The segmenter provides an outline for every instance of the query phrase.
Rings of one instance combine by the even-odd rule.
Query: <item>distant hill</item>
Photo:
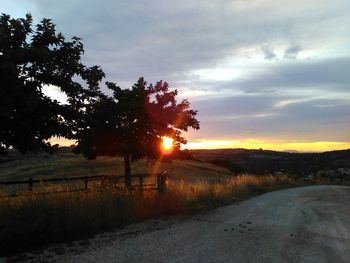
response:
[[[260,150],[238,149],[216,149],[214,150],[190,150],[190,152],[194,158],[211,162],[215,164],[224,166],[235,172],[246,172],[259,174],[263,173],[290,172],[301,174],[314,173],[321,170],[337,169],[342,168],[350,168],[350,149],[346,150],[332,151],[320,153],[306,153],[284,152],[258,149]]]
[[[314,174],[320,171],[338,170],[340,168],[346,168],[350,169],[350,150],[332,151],[321,153],[296,153],[275,151],[258,149],[254,150],[244,149],[216,149],[212,150],[186,150],[181,159],[193,159],[188,162],[176,162],[171,165],[165,163],[161,166],[169,171],[174,169],[174,174],[183,174],[187,176],[199,174],[208,173],[208,178],[217,174],[226,175],[231,173],[229,171],[236,173],[269,174],[274,174],[290,172],[301,175]],[[95,161],[88,161],[81,156],[73,154],[70,147],[62,147],[55,153],[51,155],[43,152],[36,153],[30,153],[23,155],[15,151],[10,151],[6,156],[0,156],[0,179],[17,179],[33,177],[58,177],[66,176],[68,172],[70,176],[92,175],[103,174],[123,174],[124,169],[122,160],[119,158],[102,157]],[[138,173],[142,173],[147,171],[144,160],[133,164],[133,172]],[[192,162],[195,160],[204,162]]]

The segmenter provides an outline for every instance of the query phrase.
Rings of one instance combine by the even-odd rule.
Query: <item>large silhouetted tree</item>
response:
[[[115,156],[123,156],[125,165],[125,183],[128,187],[131,183],[131,171],[130,162],[143,157],[157,158],[162,154],[161,150],[162,136],[168,136],[174,139],[175,147],[179,147],[179,143],[186,143],[186,139],[181,136],[181,131],[187,131],[188,128],[199,129],[199,123],[195,118],[197,111],[191,110],[189,102],[185,99],[180,102],[176,102],[177,90],[171,91],[167,83],[161,81],[156,83],[156,85],[148,85],[141,77],[131,89],[122,89],[113,83],[107,83],[107,86],[113,93],[112,97],[101,96],[96,100],[91,108],[85,109],[84,113],[85,115],[77,125],[74,133],[78,143],[75,152],[82,153],[87,157],[93,159],[100,155]]]
[[[57,33],[54,25],[50,19],[43,19],[34,29],[31,15],[27,14],[25,18],[15,19],[3,13],[0,18],[0,151],[4,153],[8,148],[13,148],[23,152],[42,149],[47,150],[53,149],[47,140],[53,136],[71,136],[71,129],[70,125],[75,124],[75,120],[80,118],[76,109],[81,109],[83,104],[90,103],[87,99],[99,96],[98,84],[104,74],[97,65],[87,69],[81,62],[81,56],[84,51],[79,38],[75,37],[67,41],[61,33]],[[68,96],[71,105],[63,105],[45,95],[42,90],[45,85],[49,85],[57,87]],[[82,82],[87,82],[87,88],[83,88]]]

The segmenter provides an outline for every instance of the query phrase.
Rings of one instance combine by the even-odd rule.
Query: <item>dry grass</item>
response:
[[[224,204],[242,200],[258,194],[288,186],[291,186],[296,182],[285,175],[281,176],[261,176],[242,174],[242,175],[216,181],[211,183],[205,180],[198,181],[194,183],[188,183],[182,180],[180,181],[170,181],[168,187],[168,191],[178,196],[188,204],[193,209],[209,208]]]
[[[150,192],[115,192],[108,190],[102,191],[93,191],[85,193],[64,193],[41,196],[30,195],[20,197],[4,199],[0,199],[0,254],[7,254],[36,246],[55,242],[59,242],[88,237],[91,235],[152,217],[177,214],[186,212],[185,204],[171,193],[163,194],[154,191]]]
[[[97,160],[87,160],[80,155],[73,154],[67,150],[62,150],[55,154],[49,155],[44,153],[21,155],[16,154],[15,156],[9,155],[11,161],[0,163],[0,180],[4,181],[9,180],[24,180],[31,177],[36,179],[49,178],[83,176],[104,175],[123,175],[124,171],[124,167],[123,158],[98,157]],[[202,178],[208,178],[224,176],[230,176],[231,172],[226,169],[209,163],[192,161],[180,161],[166,162],[159,164],[151,165],[145,160],[141,160],[136,162],[132,163],[132,173],[136,174],[139,173],[159,172],[165,169],[176,176],[180,176],[188,180],[197,180],[198,177]]]
[[[5,188],[0,189],[0,195],[5,195],[11,192],[22,192],[24,196],[12,198],[0,198],[0,254],[7,254],[11,252],[24,250],[33,246],[82,238],[131,223],[158,216],[189,213],[211,208],[241,200],[254,195],[291,184],[293,181],[284,176],[280,177],[265,176],[261,177],[249,175],[234,176],[226,169],[209,163],[192,161],[174,161],[170,163],[156,163],[152,165],[142,160],[133,164],[133,173],[159,172],[164,169],[168,171],[170,178],[166,192],[160,193],[153,191],[141,192],[117,191],[114,185],[110,184],[104,185],[102,189],[99,182],[89,183],[90,192],[57,193],[46,195],[34,195],[38,192],[55,192],[83,188],[82,181],[76,185],[50,184],[35,184],[32,193],[26,192],[26,185],[17,189]],[[24,156],[17,158],[13,161],[0,164],[0,180],[19,180],[31,177],[35,179],[89,175],[121,175],[123,171],[123,161],[118,158],[100,158],[95,161],[88,161],[69,152],[61,152],[53,156],[41,155]]]
[[[30,178],[41,180],[42,179],[100,175],[120,176],[124,174],[124,164],[122,158],[99,157],[97,160],[85,160],[82,156],[74,154],[68,151],[62,150],[51,156],[44,153],[32,154],[16,156],[9,156],[14,160],[0,164],[0,181],[27,180]],[[187,182],[195,182],[199,180],[204,180],[213,181],[229,177],[233,174],[225,168],[208,163],[192,161],[188,160],[184,161],[177,161],[151,164],[145,160],[142,160],[132,163],[132,174],[145,173],[158,173],[165,169],[174,180],[184,180]],[[14,194],[20,192],[25,192],[29,185],[23,184],[24,185],[6,186],[4,185],[0,186],[0,194]],[[83,182],[78,182],[75,184],[63,185],[61,182],[59,186],[44,184],[35,184],[33,189],[57,187],[66,188],[83,187]]]
[[[93,189],[89,192],[67,193],[52,194],[43,196],[30,194],[21,197],[0,199],[0,232],[1,254],[6,254],[18,250],[26,249],[32,246],[81,238],[103,231],[108,230],[127,224],[149,218],[166,215],[181,214],[210,208],[242,199],[292,183],[286,176],[278,177],[267,176],[261,177],[249,175],[219,179],[214,182],[203,180],[192,181],[188,182],[180,178],[175,178],[169,181],[166,193],[159,193],[155,191],[141,192],[116,191],[113,185],[107,185],[104,190]],[[58,191],[57,186],[52,186],[51,191]]]

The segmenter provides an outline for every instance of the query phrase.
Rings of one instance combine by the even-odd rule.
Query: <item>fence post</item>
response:
[[[157,177],[157,190],[160,191],[161,180],[160,179],[160,174],[158,174]]]
[[[106,187],[106,183],[105,183],[107,178],[105,178],[107,177],[103,175],[100,179],[101,182],[101,186],[105,188]]]
[[[86,176],[85,179],[85,189],[87,192],[88,188],[88,176]]]
[[[163,192],[165,191],[166,183],[167,173],[168,172],[165,171],[161,172],[161,173],[157,175],[157,189],[159,192]]]
[[[141,175],[140,174],[139,179],[140,190],[143,190],[143,175]]]
[[[33,177],[29,178],[28,187],[28,191],[30,191],[30,193],[33,189],[33,178],[31,178]]]

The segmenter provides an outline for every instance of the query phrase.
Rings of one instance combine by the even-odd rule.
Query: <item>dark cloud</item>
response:
[[[263,49],[262,47],[262,51],[264,55],[264,57],[265,59],[270,60],[275,59],[277,56],[272,50],[266,47],[264,47]]]
[[[319,19],[326,21],[333,18],[335,10],[340,10],[344,4],[326,9],[319,8],[318,12],[309,11],[312,16],[304,16],[297,6],[289,4],[282,6],[277,6],[269,0],[263,4],[253,1],[233,1],[225,0],[220,2],[205,0],[198,2],[194,2],[183,0],[174,2],[149,0],[133,1],[102,1],[60,1],[59,6],[55,1],[41,0],[32,0],[41,16],[45,16],[53,18],[60,30],[70,35],[77,35],[83,37],[86,48],[86,59],[89,63],[102,65],[110,78],[121,81],[126,81],[142,75],[158,78],[174,79],[179,74],[198,68],[211,67],[226,57],[237,55],[240,49],[251,46],[269,46],[271,51],[276,41],[295,42],[305,37],[308,33],[304,27],[305,22],[310,27],[318,27]],[[322,32],[316,28],[313,33],[315,40]],[[270,58],[274,57],[271,53],[264,55]]]
[[[350,76],[349,72],[350,64],[350,57],[343,57],[341,58],[334,58],[314,60],[308,60],[308,59],[290,62],[291,63],[280,63],[265,67],[263,73],[258,73],[246,78],[224,83],[220,88],[237,87],[246,93],[257,92],[276,91],[291,89],[298,90],[312,89],[319,90],[328,90],[331,95],[333,91],[342,91],[349,92],[349,99],[350,97]],[[316,92],[314,95],[317,96]]]
[[[292,59],[296,59],[298,55],[299,52],[303,50],[302,49],[299,45],[293,45],[295,46],[291,46],[285,50],[284,57],[287,58]]]
[[[221,98],[208,98],[204,100],[200,101],[195,101],[192,103],[194,107],[199,109],[200,115],[203,115],[203,119],[207,116],[212,117],[216,117],[220,118],[224,116],[229,117],[231,116],[257,114],[268,111],[273,108],[273,104],[276,99],[268,96],[255,95],[242,95],[240,96],[233,96]]]
[[[219,108],[215,108],[213,113],[207,112],[203,115],[202,120],[205,127],[201,134],[210,137],[210,134],[217,134],[219,138],[241,138],[250,137],[261,138],[272,137],[278,139],[287,138],[291,140],[297,139],[304,140],[332,141],[336,138],[338,140],[348,141],[350,129],[349,127],[350,119],[350,102],[345,102],[341,104],[335,100],[316,100],[311,103],[301,103],[292,105],[281,110],[274,109],[272,106],[274,99],[267,97],[260,98],[265,103],[260,103],[260,106],[251,108],[247,100],[242,98],[220,99],[211,103],[215,105],[222,105],[221,112]],[[197,108],[207,109],[206,102],[197,102]],[[230,116],[241,116],[238,118],[224,118],[221,116]],[[238,107],[245,114],[237,114]],[[236,103],[234,108],[229,102]],[[317,107],[320,105],[329,105],[326,107]],[[254,100],[259,101],[258,95]]]

